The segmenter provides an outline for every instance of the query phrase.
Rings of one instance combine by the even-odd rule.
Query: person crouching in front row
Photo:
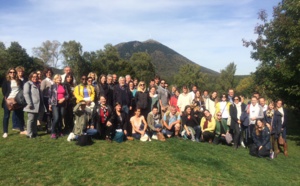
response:
[[[200,127],[201,125],[201,133],[202,131],[201,137],[201,141],[203,142],[207,141],[211,144],[214,138],[214,133],[216,125],[215,119],[212,116],[209,111],[210,110],[204,110],[204,116],[201,120]]]
[[[74,108],[73,111],[75,115],[75,126],[74,124],[73,132],[70,133],[67,139],[69,141],[73,140],[78,138],[79,135],[82,135],[86,133],[88,135],[94,135],[98,132],[96,131],[98,130],[94,129],[94,126],[89,126],[89,121],[91,117],[91,113],[86,108],[87,103],[86,102],[85,100],[81,100]]]

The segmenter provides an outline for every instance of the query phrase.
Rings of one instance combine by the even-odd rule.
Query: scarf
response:
[[[237,117],[239,120],[242,112],[241,107],[241,102],[240,102],[237,104],[234,103],[236,107],[237,111]]]
[[[206,130],[204,129],[208,128],[208,123],[211,122],[211,115],[207,117],[206,118],[206,119],[204,123],[203,129]]]

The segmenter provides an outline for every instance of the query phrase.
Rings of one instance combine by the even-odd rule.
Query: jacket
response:
[[[253,135],[252,133],[254,144],[258,147],[262,146],[264,147],[268,150],[271,149],[270,136],[270,132],[268,127],[264,127],[264,128],[261,132],[259,136],[256,134],[256,130],[254,128],[253,133]]]
[[[238,120],[241,120],[241,117],[239,119],[237,116],[237,109],[235,104],[234,103],[230,105],[230,110],[229,108],[230,112],[231,122],[230,126],[232,130],[233,128],[234,130],[234,126],[237,125],[238,125]],[[246,106],[243,102],[241,105],[241,115],[242,117],[242,115],[246,108]]]
[[[91,125],[93,125],[98,131],[100,128],[100,126],[102,118],[100,116],[100,109],[101,105],[100,104],[96,104],[96,105],[93,110],[91,121]],[[106,117],[106,122],[109,121],[110,121],[112,114],[112,108],[108,105],[106,105],[108,113],[109,114],[107,118]]]
[[[56,105],[58,104],[57,95],[57,90],[58,86],[57,84],[53,84],[53,86],[52,84],[49,90],[49,99],[48,101],[49,105]],[[67,87],[65,85],[61,84],[64,87],[65,91],[65,100],[64,104],[66,104],[66,103],[69,98],[69,93]]]
[[[119,84],[117,84],[114,88],[113,94],[113,98],[114,104],[114,106],[116,102],[118,102],[123,106],[125,105],[129,107],[131,106],[132,94],[128,87],[125,84],[122,90],[122,88],[121,88]]]
[[[207,131],[213,133],[214,133],[216,126],[216,122],[214,118],[212,117],[211,116],[211,121],[208,121],[208,125],[206,129],[203,129],[205,121],[206,121],[206,117],[204,117],[201,119],[200,128],[201,126],[201,131],[203,132]]]
[[[27,105],[23,110],[24,112],[35,113],[39,113],[39,109],[41,105],[44,109],[44,112],[46,109],[44,105],[42,91],[31,81],[27,81],[24,85],[24,87],[23,94],[26,101]],[[31,106],[33,106],[33,109],[30,109]]]
[[[216,121],[215,136],[219,137],[221,134],[221,123],[223,127],[225,131],[225,132],[229,132],[229,128],[225,119],[221,119],[221,121],[216,120]]]
[[[2,84],[2,92],[3,96],[2,103],[2,109],[4,106],[5,102],[5,98],[7,98],[11,92],[11,81],[8,81],[5,79]],[[22,81],[20,81],[19,88],[22,89],[23,87]]]
[[[82,100],[84,100],[84,85],[82,84],[77,85],[74,89],[74,93],[73,93],[76,98],[76,103],[78,103]],[[88,89],[88,94],[91,100],[89,101],[95,101],[95,92],[94,87],[90,85],[86,85],[87,91]]]
[[[155,126],[154,128],[155,124],[154,116],[152,112],[153,111],[149,112],[149,114],[147,116],[147,123],[149,127],[152,131],[155,131]],[[160,116],[158,113],[158,118],[160,118]]]
[[[95,92],[95,101],[99,101],[100,97],[103,96],[107,99],[108,99],[109,87],[106,83],[102,84],[101,83],[97,83],[95,86],[94,90]]]
[[[74,107],[73,112],[75,116],[75,124],[73,129],[73,133],[76,135],[82,135],[85,131],[87,127],[89,120],[91,116],[90,112],[89,112],[85,110],[81,110],[80,107],[81,103],[79,103]]]
[[[112,123],[113,127],[113,131],[115,131],[117,129],[127,130],[127,115],[123,112],[121,112],[121,116],[122,120],[120,120],[120,118],[115,111],[114,111],[112,115],[112,116],[109,121]]]
[[[150,97],[148,91],[143,92],[139,91],[137,91],[135,97],[135,99],[136,107],[142,109],[147,109],[150,102]]]

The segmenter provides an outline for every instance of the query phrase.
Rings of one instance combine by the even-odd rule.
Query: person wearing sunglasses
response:
[[[222,143],[223,144],[228,144],[226,140],[226,135],[230,135],[229,132],[229,126],[228,128],[226,120],[222,118],[222,114],[221,112],[217,112],[216,115],[216,123],[215,136],[213,142],[213,143],[217,145],[218,144]]]
[[[136,93],[135,98],[136,107],[139,108],[140,108],[141,114],[142,115],[143,115],[146,119],[149,112],[150,97],[148,92],[146,88],[145,82],[144,81],[140,81],[138,84],[138,88]]]
[[[74,88],[74,95],[76,98],[76,103],[78,103],[82,100],[85,100],[86,102],[87,108],[91,110],[91,113],[95,105],[94,101],[95,99],[95,91],[93,86],[92,85],[88,85],[87,80],[87,76],[85,75],[84,74],[81,78],[81,83]]]
[[[6,74],[6,78],[3,83],[2,86],[2,95],[3,93],[2,108],[4,109],[3,126],[3,138],[7,138],[8,134],[8,127],[10,115],[11,110],[8,110],[8,108],[6,104],[6,99],[14,99],[22,88],[22,83],[18,78],[16,74],[16,70],[13,68],[9,68]],[[25,125],[23,108],[21,108],[14,110],[14,111],[16,118],[16,123],[20,130],[20,134],[24,134],[24,135],[28,134],[24,130],[24,125]]]

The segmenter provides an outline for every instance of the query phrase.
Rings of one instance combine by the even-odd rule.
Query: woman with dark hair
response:
[[[100,139],[104,139],[110,142],[111,142],[113,129],[113,126],[110,120],[110,119],[112,115],[112,108],[106,103],[106,99],[104,96],[100,96],[99,104],[97,104],[93,110],[92,117],[92,126],[97,129],[97,130],[100,135]]]
[[[16,75],[16,70],[13,68],[9,68],[6,74],[6,78],[3,83],[2,86],[2,92],[3,96],[2,107],[4,109],[3,126],[3,138],[7,138],[8,134],[8,127],[10,115],[11,110],[8,110],[8,108],[6,104],[6,99],[11,100],[9,99],[14,99],[22,88],[23,86],[21,82]],[[16,118],[17,125],[19,126],[20,130],[20,134],[24,134],[24,135],[28,134],[24,130],[24,125],[25,125],[23,108],[21,108],[14,110],[14,111]]]
[[[201,93],[198,89],[195,94],[195,98],[193,99],[192,104],[195,108],[197,106],[201,108],[203,109],[201,110],[205,110],[205,105],[203,97],[202,98]]]
[[[106,82],[106,77],[103,73],[102,75],[100,75],[98,82],[95,86],[95,93],[96,95],[95,100],[99,100],[101,96],[104,96],[107,101],[108,95],[107,96],[108,90],[108,86]],[[111,104],[110,106],[112,106]]]
[[[37,72],[32,72],[29,76],[29,81],[26,82],[24,86],[24,97],[26,101],[27,105],[23,110],[23,111],[27,112],[28,117],[27,124],[27,137],[30,138],[34,138],[38,135],[37,132],[37,121],[40,115],[42,117],[46,109],[44,105],[42,94],[42,93],[39,87],[38,76]]]
[[[200,125],[201,126],[201,130],[202,134],[201,137],[201,141],[206,142],[204,141],[209,141],[207,142],[212,143],[214,137],[214,133],[216,125],[215,119],[214,119],[209,111],[210,110],[204,110],[204,117],[202,117]]]
[[[54,84],[50,86],[49,93],[49,102],[48,100],[49,106],[49,110],[52,111],[53,117],[53,119],[51,131],[51,138],[56,140],[57,136],[63,136],[62,129],[62,122],[65,110],[66,102],[67,101],[69,97],[69,93],[66,87],[66,86],[61,83],[62,82],[61,75],[57,74],[53,77]]]
[[[231,124],[230,126],[233,131],[234,137],[233,141],[234,145],[235,148],[237,149],[240,144],[243,146],[243,137],[242,133],[243,129],[241,118],[242,112],[244,112],[246,108],[246,105],[242,103],[241,104],[241,100],[239,96],[234,96],[233,99],[233,104],[230,105],[230,110]]]
[[[158,94],[156,92],[156,88],[157,87],[154,86],[150,87],[149,92],[150,101],[148,106],[152,112],[152,108],[155,107],[159,110],[160,106],[159,108],[160,104],[159,106],[159,99],[160,99]]]
[[[150,102],[150,97],[148,92],[146,88],[145,82],[144,81],[140,81],[138,84],[138,88],[136,93],[135,98],[136,107],[140,109],[141,113],[144,117],[144,118],[148,118],[147,117],[149,111],[149,107],[148,106]]]
[[[40,88],[42,92],[43,98],[43,102],[46,108],[46,112],[44,113],[43,122],[46,122],[47,124],[46,128],[47,132],[50,132],[51,128],[51,112],[49,110],[49,103],[48,105],[49,97],[49,91],[51,86],[54,83],[52,79],[53,71],[51,68],[46,68],[44,71],[45,79],[42,80]]]
[[[255,129],[253,132],[252,136],[253,138],[253,142],[254,142],[250,148],[250,155],[260,157],[267,157],[271,155],[271,158],[274,158],[273,153],[270,154],[271,145],[270,140],[270,132],[269,128],[265,126],[265,121],[264,123],[263,119],[258,119],[256,120]]]
[[[134,78],[133,82],[135,90],[136,89],[138,89],[138,84],[139,82],[137,78]]]
[[[125,113],[123,111],[122,113],[122,108],[120,103],[116,102],[115,104],[115,108],[113,112],[112,116],[110,120],[113,126],[112,133],[112,139],[117,142],[123,142],[124,136],[125,135],[126,137],[127,133],[127,117]]]
[[[141,115],[141,111],[138,107],[135,111],[135,115],[130,118],[130,122],[132,126],[132,137],[139,140],[142,137],[146,134],[147,124],[147,123],[143,115]]]
[[[184,129],[183,133],[182,131],[182,136],[186,136],[187,138],[192,140],[193,141],[199,141],[200,135],[200,126],[193,114],[192,111],[193,113],[191,106],[187,105],[185,108],[184,112],[181,118],[182,120],[182,122]]]
[[[75,107],[76,103],[76,99],[74,95],[73,94],[75,86],[74,81],[74,76],[71,74],[66,74],[65,79],[63,84],[64,84],[67,89],[69,93],[69,97],[66,101],[66,108],[64,116],[64,132],[67,133],[71,132],[73,130],[74,126],[73,108]]]

